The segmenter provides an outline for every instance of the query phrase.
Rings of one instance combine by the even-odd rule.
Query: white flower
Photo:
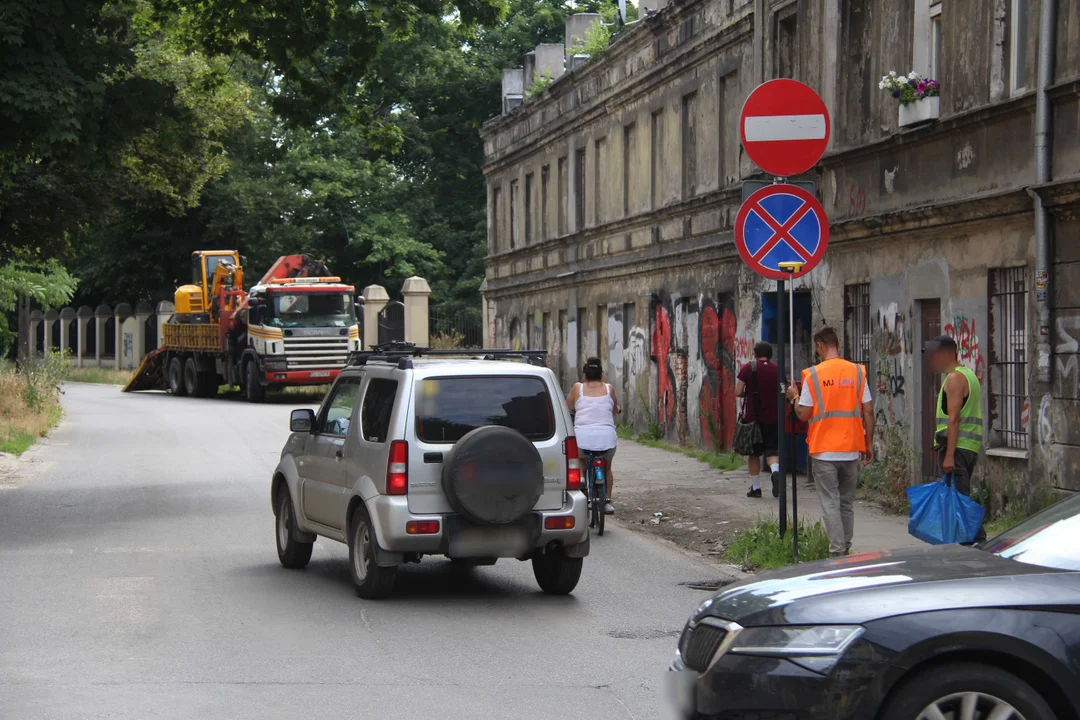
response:
[[[918,80],[920,76],[918,72],[914,71],[912,71],[906,76],[910,80]]]
[[[885,83],[883,79],[880,83],[879,81],[879,89],[882,89],[882,91],[885,87]]]
[[[891,78],[895,78],[897,77],[897,73],[895,71],[891,70],[890,70],[888,74],[889,77]]]

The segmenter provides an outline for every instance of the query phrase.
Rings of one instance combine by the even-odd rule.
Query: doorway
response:
[[[939,479],[937,454],[934,448],[934,438],[936,423],[936,401],[941,388],[942,380],[940,375],[932,372],[924,354],[921,365],[921,442],[921,472],[924,479],[929,480]],[[941,312],[939,299],[919,300],[920,314],[920,326],[921,344],[941,335]]]

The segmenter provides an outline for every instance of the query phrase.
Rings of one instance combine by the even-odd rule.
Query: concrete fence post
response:
[[[112,309],[107,305],[101,304],[95,310],[95,366],[99,368],[103,366],[102,361],[105,355],[105,328],[109,319],[112,314]]]
[[[43,314],[38,310],[34,310],[30,312],[29,321],[28,356],[33,357],[37,355],[37,336],[38,328],[41,324],[43,320]]]
[[[405,280],[402,290],[404,309],[404,336],[406,341],[415,343],[419,347],[427,347],[430,341],[429,334],[430,325],[429,314],[429,297],[431,293],[430,286],[424,278],[413,276]]]
[[[53,336],[54,327],[59,318],[59,313],[54,309],[49,309],[44,316],[44,325],[45,329],[44,333],[43,354],[47,354],[54,349]]]
[[[121,370],[124,358],[124,335],[123,331],[124,321],[132,315],[132,308],[126,303],[121,303],[115,307],[115,321],[114,328],[115,334],[114,357],[114,370]]]
[[[60,312],[60,352],[65,355],[71,354],[71,334],[70,332],[72,321],[76,319],[76,309],[69,307],[65,307]]]
[[[157,328],[157,348],[164,346],[164,325],[168,323],[174,313],[175,308],[173,302],[169,301],[162,301],[157,304],[156,308]]]
[[[134,366],[138,367],[147,353],[146,340],[146,328],[148,320],[153,313],[153,309],[147,302],[139,302],[135,309],[135,316],[137,323],[134,340]]]
[[[88,354],[89,344],[89,325],[95,315],[93,309],[88,306],[82,306],[77,310],[76,317],[76,366],[80,368],[84,367],[84,356]]]
[[[378,315],[389,302],[389,296],[385,288],[379,285],[371,285],[363,288],[364,308],[363,349],[369,349],[378,345]]]

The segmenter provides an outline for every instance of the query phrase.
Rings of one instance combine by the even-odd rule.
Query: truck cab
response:
[[[253,286],[250,291],[248,303],[247,344],[262,368],[262,385],[324,384],[333,381],[346,363],[351,352],[360,348],[360,334],[355,308],[355,289],[334,277],[284,278]]]

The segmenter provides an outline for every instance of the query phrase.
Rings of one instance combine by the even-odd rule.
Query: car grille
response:
[[[340,368],[344,366],[348,358],[349,340],[347,336],[314,337],[287,337],[283,340],[288,370],[300,370],[329,369]]]
[[[688,668],[700,672],[705,671],[728,634],[726,629],[708,624],[700,624],[695,627],[688,627],[684,630],[679,647],[683,661]]]

